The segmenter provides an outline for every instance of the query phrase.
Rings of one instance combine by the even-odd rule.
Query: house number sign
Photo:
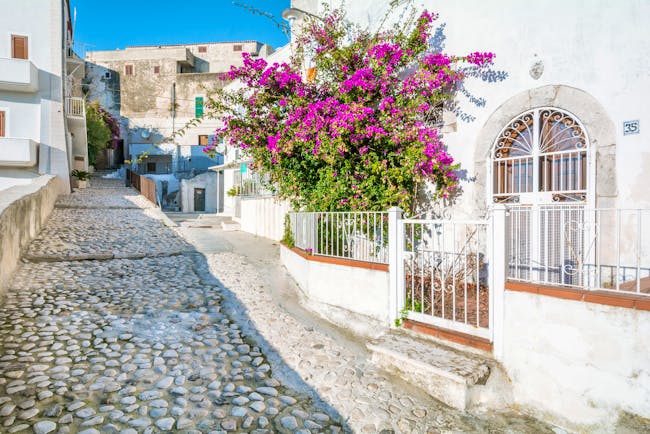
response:
[[[639,134],[640,132],[639,120],[633,120],[629,121],[624,121],[623,124],[623,131],[624,135]]]

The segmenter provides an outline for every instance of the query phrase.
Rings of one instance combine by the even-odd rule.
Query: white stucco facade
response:
[[[445,116],[444,141],[455,160],[461,164],[461,194],[447,207],[451,219],[485,217],[492,205],[489,155],[500,132],[513,118],[532,109],[547,107],[558,108],[574,116],[583,126],[589,142],[589,172],[586,207],[622,209],[650,209],[650,196],[647,192],[645,174],[650,172],[649,109],[644,97],[650,93],[650,47],[646,42],[650,36],[646,17],[650,15],[650,3],[640,0],[619,2],[600,0],[588,3],[573,0],[551,7],[544,2],[522,4],[513,0],[490,2],[461,1],[419,2],[419,8],[438,13],[431,48],[458,55],[488,51],[497,54],[492,71],[481,78],[468,78],[463,85],[478,105],[460,92],[457,97],[460,113]],[[612,432],[618,419],[629,413],[650,419],[650,385],[647,371],[650,361],[646,343],[650,325],[648,310],[607,302],[505,290],[503,279],[499,287],[491,288],[494,319],[493,356],[501,362],[513,384],[513,404],[536,416],[578,432]],[[646,231],[639,235],[640,219],[633,225],[625,224],[614,241],[615,225],[603,225],[598,234],[604,256],[613,255],[615,241],[631,250],[648,242]],[[368,7],[368,2],[344,2],[350,20],[374,30],[388,11],[390,0],[379,0]],[[294,267],[295,260],[283,252],[283,260],[290,264],[301,286],[309,287],[310,266]],[[324,11],[315,0],[293,0],[291,5],[317,15]],[[356,300],[343,294],[328,303],[354,311],[361,305],[348,306]],[[637,121],[638,130],[627,134],[623,126],[626,121]],[[649,266],[644,247],[639,257],[641,269]],[[326,278],[333,282],[335,272],[343,276],[346,272],[332,269]],[[542,75],[535,75],[532,66],[543,67]],[[333,8],[341,5],[341,1],[328,1]],[[499,232],[498,239],[502,243],[507,234]],[[505,249],[500,249],[500,259],[506,257]]]
[[[70,186],[69,177],[72,162],[71,141],[67,135],[68,131],[64,112],[65,82],[62,77],[66,77],[66,44],[73,38],[67,0],[39,0],[35,2],[19,2],[1,0],[0,7],[6,13],[0,14],[0,90],[0,111],[4,111],[5,123],[4,137],[0,137],[0,185],[10,186],[24,184],[26,179],[36,178],[41,174],[53,174],[59,177],[61,191],[69,191]],[[27,37],[27,59],[12,58],[12,36]]]

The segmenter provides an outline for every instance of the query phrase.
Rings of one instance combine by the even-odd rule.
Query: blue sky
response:
[[[253,15],[250,11],[234,5],[232,0],[186,0],[182,1],[162,0],[155,1],[145,0],[71,0],[71,7],[77,10],[75,34],[75,40],[89,45],[89,50],[110,50],[131,45],[153,45],[245,40],[255,40],[272,45],[276,48],[286,44],[288,39],[271,20],[265,17]],[[290,0],[240,0],[240,2],[273,14],[282,23],[281,11],[289,7]]]

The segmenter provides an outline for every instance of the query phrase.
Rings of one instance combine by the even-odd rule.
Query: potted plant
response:
[[[90,177],[90,173],[89,172],[77,170],[76,169],[71,172],[71,174],[76,180],[77,188],[86,188],[87,186],[87,182]]]

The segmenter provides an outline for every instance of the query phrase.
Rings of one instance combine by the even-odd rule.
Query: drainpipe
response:
[[[172,130],[172,137],[174,136],[175,132],[175,83],[176,82],[172,83],[171,94],[171,110]]]

